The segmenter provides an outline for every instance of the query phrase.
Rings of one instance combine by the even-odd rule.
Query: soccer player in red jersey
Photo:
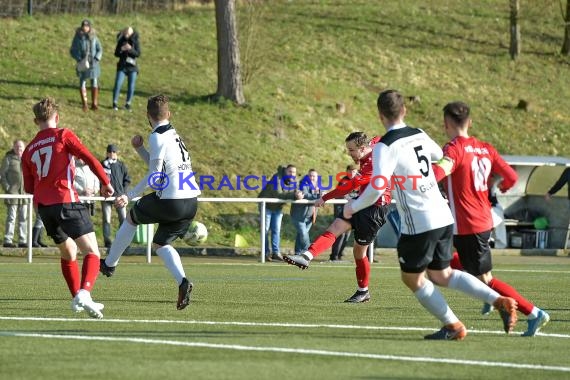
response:
[[[515,299],[521,312],[528,316],[528,327],[522,336],[532,336],[549,321],[550,317],[546,312],[538,308],[522,296],[510,285],[491,275],[492,263],[489,241],[493,224],[491,212],[491,205],[488,198],[489,179],[491,175],[498,175],[503,178],[498,188],[504,193],[516,183],[518,175],[502,158],[492,145],[469,136],[469,129],[472,125],[469,106],[462,102],[451,102],[444,107],[444,128],[447,135],[451,140],[443,148],[444,158],[433,166],[438,182],[445,177],[444,186],[455,221],[454,230],[454,245],[458,253],[461,266],[469,273],[475,276],[501,295]],[[505,332],[510,332],[507,315],[501,311]]]
[[[353,251],[356,267],[357,288],[356,293],[344,301],[353,303],[368,302],[370,298],[369,289],[370,265],[367,255],[368,246],[374,241],[379,230],[386,222],[387,206],[391,202],[390,193],[386,192],[376,203],[354,214],[352,218],[346,219],[341,215],[336,218],[326,231],[315,239],[306,252],[295,256],[284,256],[284,260],[291,265],[295,265],[302,269],[306,269],[313,258],[332,247],[337,237],[351,229],[354,230],[354,242]],[[370,181],[372,174],[372,149],[380,139],[379,135],[369,140],[364,132],[353,132],[344,140],[348,153],[354,161],[360,165],[359,174],[346,181],[341,181],[338,186],[315,202],[315,207],[322,207],[325,202],[346,195],[357,188],[361,194]]]
[[[100,255],[89,211],[79,200],[78,195],[74,187],[75,157],[82,159],[98,177],[102,185],[101,194],[106,197],[111,196],[114,191],[104,170],[99,162],[88,150],[71,130],[57,127],[60,120],[56,103],[52,98],[45,98],[33,106],[34,120],[40,130],[26,148],[22,157],[22,168],[25,192],[33,194],[33,202],[44,223],[48,235],[53,239],[61,253],[61,269],[73,298],[72,310],[76,312],[86,310],[91,318],[102,318],[103,305],[92,300],[90,293],[98,276]],[[78,247],[84,256],[82,270],[80,275],[77,259]]]

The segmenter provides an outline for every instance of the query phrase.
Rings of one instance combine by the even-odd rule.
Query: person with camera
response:
[[[131,105],[134,94],[136,81],[138,74],[138,67],[136,59],[139,57],[141,52],[138,34],[130,25],[121,31],[117,36],[117,42],[114,55],[120,59],[117,63],[117,68],[113,92],[113,109],[118,110],[118,103],[122,84],[127,76],[128,82],[125,110],[131,111]]]

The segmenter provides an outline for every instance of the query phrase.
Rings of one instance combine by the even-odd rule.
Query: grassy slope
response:
[[[135,179],[140,179],[144,168],[127,145],[131,135],[147,131],[144,109],[146,96],[159,92],[168,93],[173,101],[173,121],[192,151],[195,169],[202,175],[272,174],[277,164],[295,162],[302,173],[313,166],[323,173],[334,173],[349,162],[341,143],[348,132],[362,129],[370,134],[381,133],[374,108],[378,90],[391,87],[400,89],[406,96],[419,96],[422,103],[409,105],[408,123],[424,128],[442,144],[441,107],[450,100],[461,99],[473,105],[474,134],[492,142],[505,154],[570,155],[566,144],[570,136],[566,81],[569,59],[558,55],[563,33],[557,1],[538,1],[522,5],[523,56],[515,63],[508,56],[508,3],[503,1],[481,1],[467,7],[463,1],[435,0],[420,2],[405,0],[397,2],[379,1],[272,1],[270,6],[258,6],[253,13],[241,6],[239,16],[244,67],[258,67],[245,87],[248,107],[237,108],[228,103],[212,104],[203,99],[216,89],[216,52],[214,12],[210,6],[195,7],[181,13],[92,17],[104,47],[101,112],[84,114],[80,111],[76,78],[68,51],[73,32],[82,17],[78,15],[39,16],[14,20],[0,20],[0,145],[8,149],[14,136],[30,140],[35,132],[29,107],[45,94],[55,96],[61,104],[62,124],[75,130],[92,151],[102,156],[107,142],[118,142]],[[133,114],[110,110],[115,60],[113,55],[115,31],[130,23],[141,33],[143,54]],[[256,240],[255,206],[204,204],[199,215],[209,226],[213,243],[232,244],[234,228],[241,228],[251,242]],[[256,196],[257,192],[204,191],[205,196]],[[528,113],[515,108],[520,98],[531,102]],[[344,102],[348,111],[341,115],[334,109],[337,102]],[[293,231],[285,220],[285,236],[290,240]]]

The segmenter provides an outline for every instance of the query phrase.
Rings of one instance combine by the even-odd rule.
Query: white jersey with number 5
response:
[[[373,149],[373,175],[370,184],[366,190],[351,206],[355,212],[370,205],[391,185],[393,189],[392,196],[396,201],[400,216],[402,233],[409,235],[414,235],[453,224],[454,220],[447,202],[440,193],[431,165],[431,161],[437,161],[443,157],[443,151],[423,130],[400,124],[391,127]]]

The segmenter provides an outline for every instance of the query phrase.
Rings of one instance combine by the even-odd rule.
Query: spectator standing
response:
[[[292,203],[290,213],[293,224],[297,232],[294,249],[295,255],[299,255],[307,250],[310,244],[309,232],[316,219],[317,211],[314,204],[298,204]],[[319,199],[321,196],[322,191],[319,187],[318,178],[318,172],[314,169],[310,169],[305,177],[299,182],[299,190],[302,194],[302,199],[313,201]]]
[[[95,196],[99,193],[100,187],[100,183],[97,177],[86,164],[83,160],[78,158],[76,161],[76,173],[75,175],[74,186],[79,196],[84,196],[91,197]],[[82,203],[86,205],[90,212],[91,216],[94,216],[95,210],[95,201],[91,200],[83,200]]]
[[[12,149],[5,154],[0,170],[1,182],[5,193],[10,194],[24,194],[23,181],[21,166],[21,158],[25,148],[25,143],[21,140],[14,140]],[[27,208],[28,200],[22,199],[5,199],[5,203],[7,207],[4,242],[3,247],[12,248],[16,247],[14,241],[15,227],[18,223],[18,234],[19,240],[18,247],[27,247]]]
[[[37,248],[44,248],[48,246],[43,242],[42,237],[42,230],[44,229],[44,225],[40,215],[36,211],[36,216],[32,231],[32,247]]]
[[[102,58],[103,51],[102,46],[90,21],[85,18],[81,23],[80,27],[76,29],[70,50],[70,54],[77,61],[76,69],[76,73],[79,78],[80,90],[83,111],[88,111],[88,104],[86,83],[87,79],[91,81],[91,91],[92,99],[91,110],[98,110],[99,85],[98,80],[101,73],[100,66],[100,62]],[[86,60],[87,64],[82,63],[82,60]]]
[[[294,165],[290,164],[286,167],[279,166],[276,173],[270,179],[260,193],[258,198],[274,198],[294,200],[297,199],[302,199],[302,193],[296,189],[296,176],[297,170]],[[284,203],[266,203],[265,226],[265,255],[267,261],[278,260],[283,262],[283,257],[280,252],[280,235]],[[271,229],[271,247],[269,244],[269,232]]]
[[[351,228],[337,237],[331,248],[331,253],[330,260],[333,261],[342,260],[343,252],[350,237],[352,229]],[[358,174],[358,170],[357,165],[351,164],[346,167],[346,175],[342,177],[337,187],[340,187],[347,183]],[[358,195],[358,189],[354,189],[347,194],[337,197],[337,199],[344,199],[348,200],[356,198]],[[344,205],[342,204],[334,204],[334,216],[341,219]]]
[[[492,215],[493,223],[493,229],[491,233],[491,239],[489,242],[491,248],[503,249],[507,248],[508,242],[507,237],[507,233],[505,221],[504,210],[502,206],[499,202],[497,196],[498,185],[497,181],[492,180],[494,181],[490,181],[489,192],[489,201],[492,207],[491,211]]]
[[[108,144],[106,151],[106,159],[101,162],[102,165],[109,179],[111,184],[115,190],[115,196],[124,195],[131,181],[126,165],[122,161],[118,159],[118,147],[114,144]],[[114,205],[112,201],[102,201],[102,220],[103,226],[104,244],[106,248],[110,247],[112,242],[111,233],[111,216]],[[116,207],[116,209],[120,226],[126,218],[126,207]]]
[[[141,54],[139,38],[138,34],[130,25],[117,34],[117,42],[114,55],[119,58],[116,74],[113,92],[113,109],[118,110],[118,104],[121,88],[125,78],[127,76],[128,84],[125,109],[131,111],[131,104],[134,94],[136,81],[138,74],[139,68],[136,60]]]

